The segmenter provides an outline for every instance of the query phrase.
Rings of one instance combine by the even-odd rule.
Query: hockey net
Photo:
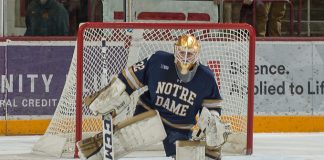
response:
[[[161,50],[173,53],[175,40],[182,34],[192,34],[201,42],[201,53],[200,62],[205,65],[209,66],[211,70],[215,73],[215,78],[219,86],[221,95],[224,99],[221,119],[231,123],[233,132],[230,138],[230,142],[225,145],[226,150],[233,153],[246,154],[252,154],[252,131],[253,111],[254,61],[255,37],[253,29],[249,25],[243,24],[220,24],[208,23],[204,24],[172,23],[85,23],[79,29],[76,51],[74,53],[64,89],[54,115],[45,135],[51,137],[63,137],[64,141],[63,153],[63,157],[70,157],[74,155],[75,149],[75,142],[79,139],[90,136],[102,130],[102,125],[101,116],[94,116],[86,106],[82,105],[82,99],[87,96],[101,89],[108,83],[111,76],[117,74],[127,66],[143,59],[156,51]],[[130,117],[135,108],[133,104],[118,118],[124,119]]]

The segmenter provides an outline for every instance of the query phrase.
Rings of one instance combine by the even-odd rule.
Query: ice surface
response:
[[[222,160],[324,160],[324,133],[266,133],[262,134],[254,134],[254,148],[252,156],[224,156]],[[41,136],[0,136],[0,159],[3,160],[20,160],[18,159],[24,160],[28,159],[41,160],[46,159],[38,155],[30,154],[32,146],[37,140]],[[121,160],[171,160],[172,158],[163,157],[163,152],[137,152],[129,155],[128,154],[128,158],[124,158]],[[45,158],[50,160],[54,160],[56,158]],[[132,158],[137,156],[142,156],[139,158]]]

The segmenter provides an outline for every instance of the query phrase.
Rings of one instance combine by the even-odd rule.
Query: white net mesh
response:
[[[246,144],[248,105],[248,83],[249,53],[250,35],[249,30],[241,26],[236,29],[224,29],[216,25],[209,28],[200,29],[198,25],[192,24],[191,29],[181,29],[180,25],[174,28],[165,25],[161,28],[157,25],[150,28],[142,24],[128,24],[124,26],[118,25],[114,29],[114,25],[103,23],[100,26],[98,23],[93,25],[87,24],[82,35],[79,39],[83,40],[83,97],[87,96],[102,88],[109,80],[112,75],[117,74],[128,65],[128,66],[143,59],[156,51],[161,50],[167,51],[172,53],[174,49],[174,43],[178,36],[189,33],[195,36],[201,42],[201,53],[200,62],[205,65],[209,66],[211,70],[215,73],[215,77],[220,88],[221,95],[224,99],[222,117],[226,121],[231,122],[234,135],[239,135],[239,140],[242,146],[240,153],[244,153],[246,148]],[[75,143],[76,95],[76,65],[77,55],[75,51],[72,61],[65,86],[53,118],[46,132],[46,135],[59,135],[67,138],[67,142],[64,148],[64,153],[73,155]],[[101,117],[96,117],[91,114],[87,107],[82,106],[82,137],[91,136],[93,133],[101,131]],[[124,116],[131,116],[132,106]],[[106,47],[102,48],[102,41],[105,42]]]

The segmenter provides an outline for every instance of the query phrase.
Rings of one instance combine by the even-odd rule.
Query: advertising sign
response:
[[[73,53],[74,46],[40,46],[8,45],[6,51],[6,61],[7,69],[6,74],[0,69],[1,76],[0,79],[1,84],[0,89],[1,95],[6,94],[6,99],[2,96],[0,100],[1,109],[7,108],[7,113],[9,116],[30,115],[53,115],[55,110],[65,83],[67,73],[69,68]],[[5,58],[1,58],[2,61]],[[1,63],[2,66],[5,63]]]
[[[324,115],[324,62],[324,43],[320,42],[269,42],[259,42],[258,41],[256,51],[255,82],[254,92],[255,96],[255,115]]]
[[[0,42],[0,75],[5,75],[5,46],[1,44],[5,44]],[[2,119],[1,116],[5,116],[5,109],[6,108],[2,107],[2,104],[5,98],[5,94],[1,92],[0,93],[0,120]]]

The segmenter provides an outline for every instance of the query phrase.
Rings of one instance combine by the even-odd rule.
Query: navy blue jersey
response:
[[[178,77],[176,70],[174,55],[163,51],[157,51],[156,53],[126,69],[118,76],[127,86],[126,91],[130,94],[134,91],[146,85],[148,86],[148,91],[141,95],[140,100],[152,108],[158,110],[160,114],[160,116],[172,123],[177,124],[196,124],[195,116],[202,108],[203,106],[217,111],[220,113],[221,109],[220,103],[222,99],[220,95],[218,87],[212,71],[206,66],[199,64],[196,73],[191,81],[184,83]]]

